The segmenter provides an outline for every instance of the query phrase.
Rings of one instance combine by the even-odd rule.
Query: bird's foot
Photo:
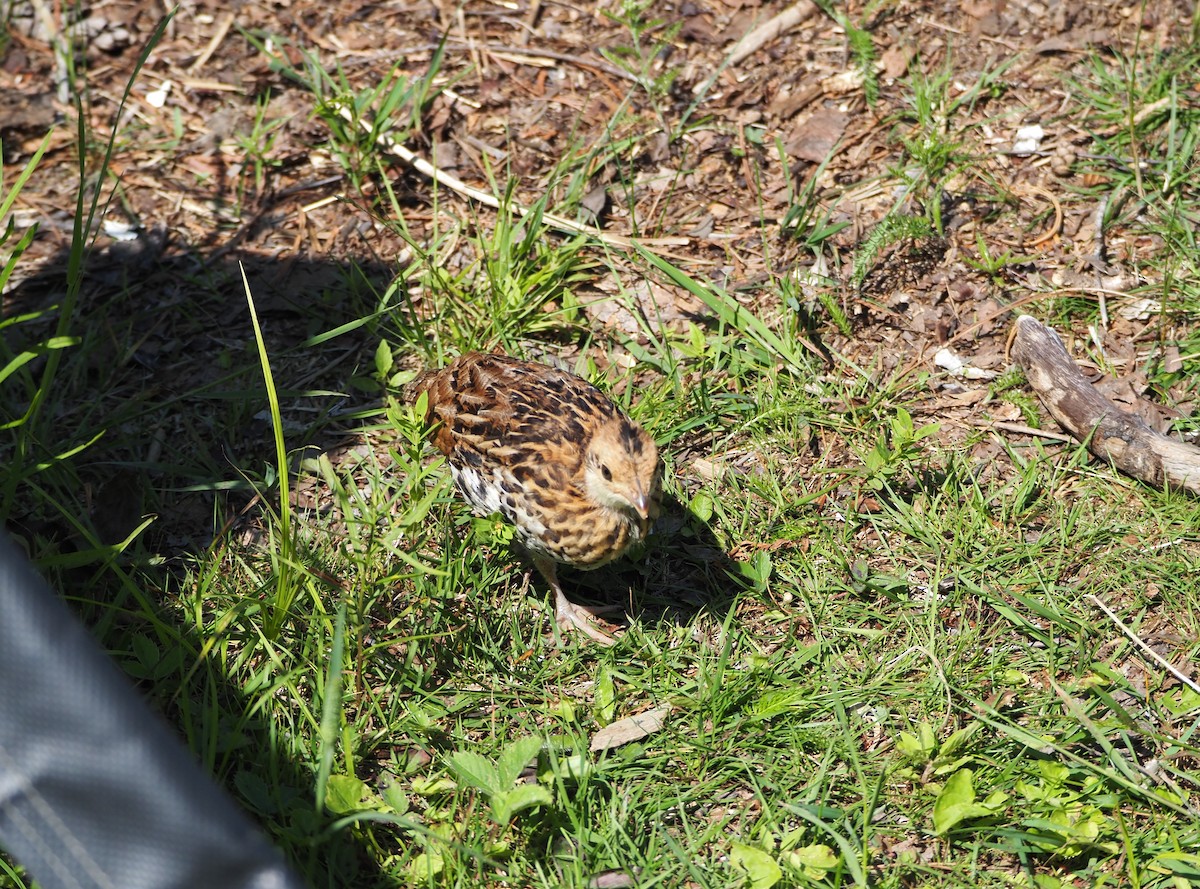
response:
[[[593,622],[594,616],[599,612],[618,610],[618,607],[589,608],[572,603],[560,594],[557,598],[555,613],[556,622],[559,628],[565,632],[574,629],[580,630],[597,642],[608,647],[616,643],[616,639],[599,629]]]

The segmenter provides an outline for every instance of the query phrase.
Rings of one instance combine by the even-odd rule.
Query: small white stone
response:
[[[114,239],[120,241],[127,241],[136,240],[138,235],[137,228],[129,223],[113,220],[104,219],[102,226],[105,234]]]
[[[935,354],[933,361],[935,365],[945,370],[952,376],[973,380],[988,380],[998,376],[996,372],[971,366],[950,349],[944,347]]]
[[[1021,127],[1017,130],[1013,147],[1013,152],[1017,154],[1028,154],[1039,150],[1045,134],[1044,129],[1038,124]]]

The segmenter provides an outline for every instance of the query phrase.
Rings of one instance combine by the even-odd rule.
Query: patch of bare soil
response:
[[[822,346],[885,378],[966,362],[978,376],[942,377],[922,394],[918,421],[937,420],[953,441],[983,422],[988,376],[1008,367],[1004,343],[1014,309],[1045,288],[1127,287],[1135,258],[1154,246],[1096,226],[1100,200],[1085,197],[1078,158],[1090,149],[1088,122],[1066,118],[1071,73],[1090,54],[1169,45],[1191,6],[1184,3],[1029,2],[895,3],[846,10],[875,46],[877,95],[871,103],[844,28],[813,7],[743,0],[655,3],[644,15],[660,22],[635,39],[618,3],[285,2],[263,5],[182,4],[137,78],[118,129],[108,185],[117,184],[97,233],[81,311],[96,361],[97,411],[115,411],[132,392],[180,393],[186,402],[146,417],[140,447],[123,444],[105,460],[166,465],[172,446],[200,446],[219,479],[266,441],[263,415],[230,418],[223,387],[253,347],[238,266],[244,265],[288,387],[341,389],[370,356],[344,338],[326,349],[295,349],[306,337],[366,313],[413,249],[371,215],[375,181],[356,191],[329,152],[327,128],[313,114],[314,96],[281,74],[273,58],[303,67],[302,46],[358,89],[378,84],[393,67],[413,79],[424,75],[444,38],[437,97],[407,147],[445,172],[486,191],[495,169],[515,180],[514,199],[525,206],[563,195],[554,167],[580,145],[613,144],[639,136],[592,173],[584,205],[607,233],[672,239],[664,251],[694,276],[727,285],[768,319],[787,312],[772,281],[808,270],[814,260],[783,227],[796,193],[811,183],[830,222],[849,224],[825,243],[823,273],[838,282],[851,336],[824,329]],[[0,74],[0,125],[8,183],[55,119],[65,121],[16,206],[17,224],[42,227],[4,296],[4,313],[58,299],[79,183],[72,108],[61,101],[54,41],[69,33],[86,44],[86,112],[96,140],[107,137],[140,53],[164,16],[161,4],[114,0],[86,5],[72,20],[45,17],[44,7],[14,0]],[[916,237],[871,249],[869,236],[887,212],[924,216],[916,196],[897,186],[902,141],[926,139],[913,118],[912,71],[954,73],[944,90],[963,106],[936,127],[972,157],[938,194],[946,238]],[[492,211],[440,188],[406,162],[393,158],[387,175],[402,205],[413,243],[422,244],[452,216],[489,227]],[[1116,314],[1104,347],[1136,393],[1136,344],[1147,322]],[[643,295],[667,319],[698,311],[683,292],[653,283]],[[789,8],[796,14],[786,27],[725,64],[738,40]],[[969,265],[983,243],[990,254],[1028,257],[991,275]],[[297,429],[334,405],[317,398],[291,414]],[[612,59],[636,60],[642,46],[643,86]],[[630,323],[620,313],[596,309],[596,328]],[[1015,408],[990,404],[986,421],[1020,419]],[[1025,147],[1016,145],[1019,128],[1037,124],[1044,132]],[[991,466],[1000,448],[984,442],[976,455]],[[162,477],[151,482],[160,492],[189,480]],[[179,426],[221,429],[217,440]],[[178,533],[190,537],[199,525],[184,520]],[[104,146],[90,144],[94,168]]]

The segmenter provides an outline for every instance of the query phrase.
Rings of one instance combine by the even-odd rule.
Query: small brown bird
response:
[[[422,375],[409,389],[414,400],[422,392],[429,393],[427,414],[433,445],[446,456],[459,491],[479,515],[501,514],[515,528],[515,535],[556,594],[556,621],[563,630],[575,627],[605,645],[615,641],[592,624],[586,609],[567,600],[557,579],[557,562],[590,571],[615,559],[645,536],[659,512],[661,466],[654,440],[590,383],[570,373],[501,355],[473,353],[463,355],[443,369]]]

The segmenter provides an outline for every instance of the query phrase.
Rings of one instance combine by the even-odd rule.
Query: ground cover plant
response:
[[[0,244],[0,451],[4,524],[188,745],[315,886],[1188,886],[1200,881],[1197,775],[1200,517],[1194,498],[1125,479],[1049,422],[1005,351],[1018,312],[1051,323],[1105,394],[1164,432],[1195,433],[1197,342],[1197,50],[1191,4],[838,3],[332,4],[161,9],[117,0],[40,16],[19,2],[2,5]],[[553,633],[551,600],[499,521],[473,517],[455,496],[403,387],[420,371],[470,349],[495,349],[568,368],[596,383],[654,436],[666,461],[667,509],[641,553],[594,573],[561,572],[572,598],[619,606],[618,644],[608,649]],[[786,10],[791,24],[753,46],[738,41]],[[30,885],[17,866],[0,857],[0,887]]]

